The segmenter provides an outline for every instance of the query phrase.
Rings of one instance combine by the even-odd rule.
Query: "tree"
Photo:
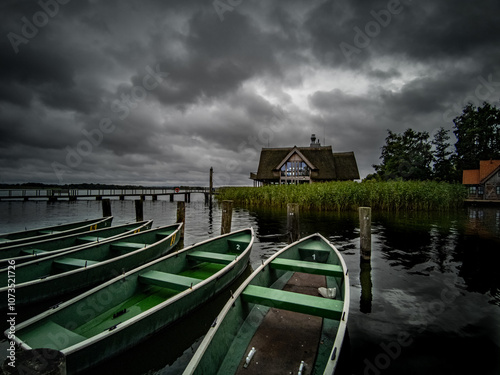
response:
[[[436,133],[432,142],[431,142],[434,147],[433,155],[434,159],[433,168],[433,179],[440,181],[445,181],[449,182],[456,181],[457,179],[456,171],[454,167],[453,156],[453,152],[449,150],[450,144],[448,141],[450,137],[448,134],[449,131],[441,127]]]
[[[500,159],[500,110],[488,103],[484,102],[482,107],[474,107],[471,103],[464,107],[462,114],[454,119],[454,133],[457,139],[455,145],[457,157],[457,168],[460,172],[464,169],[475,169],[479,168],[479,160]]]
[[[432,178],[431,164],[433,160],[433,156],[431,150],[432,146],[429,140],[429,132],[417,132],[411,129],[407,129],[403,134],[397,134],[388,129],[388,135],[386,139],[386,145],[382,147],[382,153],[381,158],[383,162],[379,165],[373,165],[378,175],[385,180],[395,179],[410,180],[424,180]]]

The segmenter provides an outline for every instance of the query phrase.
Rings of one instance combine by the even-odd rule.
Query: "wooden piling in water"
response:
[[[360,255],[363,261],[370,261],[371,257],[371,207],[359,207],[360,234]]]
[[[210,206],[212,205],[212,201],[213,183],[213,167],[210,168],[209,185],[209,202]]]
[[[299,217],[299,204],[295,203],[287,203],[287,231],[289,234],[289,243],[295,242],[300,238]]]
[[[102,207],[103,217],[107,217],[112,216],[110,199],[103,199],[102,202]]]
[[[177,223],[183,223],[182,230],[181,228],[179,243],[183,243],[185,227],[185,202],[181,201],[177,201]]]
[[[143,200],[139,199],[140,200],[135,200],[135,206],[136,218],[136,222],[143,221]]]
[[[233,209],[233,201],[231,200],[225,200],[223,201],[222,202],[222,218],[221,231],[221,235],[226,234],[231,232],[232,211]]]

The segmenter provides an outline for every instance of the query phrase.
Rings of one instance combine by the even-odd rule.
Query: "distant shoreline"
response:
[[[173,185],[155,186],[133,185],[104,184],[96,183],[65,184],[64,185],[56,184],[47,184],[41,183],[32,182],[28,183],[6,184],[0,184],[0,189],[78,189],[82,190],[89,189],[93,190],[96,189],[173,189],[177,187],[180,188],[186,187],[183,185]],[[196,186],[189,186],[189,188],[199,188]]]

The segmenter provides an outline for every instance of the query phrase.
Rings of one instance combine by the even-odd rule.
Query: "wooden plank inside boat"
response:
[[[321,336],[322,318],[305,314],[271,308],[245,351],[245,356],[240,364],[236,373],[248,375],[259,374],[282,374],[297,373],[302,360],[306,365],[306,374],[310,373],[315,361],[318,346]],[[283,289],[292,292],[318,296],[318,288],[326,286],[325,276],[295,272]],[[243,367],[247,355],[254,346],[256,351],[248,367]]]

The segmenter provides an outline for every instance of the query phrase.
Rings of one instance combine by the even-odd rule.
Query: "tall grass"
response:
[[[297,185],[274,185],[255,188],[251,187],[232,187],[220,188],[217,200],[233,200],[237,205],[282,207],[289,203],[298,203],[302,209],[331,210],[341,211],[354,210],[361,206],[368,206],[376,210],[392,211],[407,210],[430,211],[445,211],[461,207],[466,196],[466,191],[463,185],[429,181],[393,181],[383,182],[369,181],[361,183],[347,181],[349,182],[334,182]]]

